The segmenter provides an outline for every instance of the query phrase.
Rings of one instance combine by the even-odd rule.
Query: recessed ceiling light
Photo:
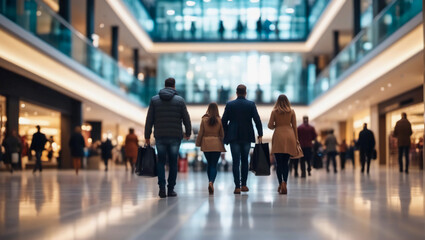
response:
[[[171,9],[169,11],[168,9],[166,13],[168,14],[166,15],[173,16],[175,13],[175,11]]]
[[[388,87],[392,87],[392,84],[390,83],[387,84]]]
[[[284,11],[289,14],[292,14],[296,11],[292,8],[288,8]]]
[[[87,111],[89,111],[87,112],[91,111],[91,107],[87,107],[86,110]]]
[[[194,6],[196,4],[195,1],[186,1],[186,5],[189,6]]]
[[[383,87],[381,87],[380,90],[383,91],[386,89]]]
[[[251,3],[258,3],[260,1],[258,0],[250,0]]]
[[[356,100],[355,103],[357,104],[361,101],[358,100]]]
[[[207,3],[211,1],[209,0],[202,0]]]
[[[124,51],[124,46],[122,45],[119,46],[119,50],[120,52]]]
[[[25,108],[26,105],[23,103],[21,104],[21,108]]]
[[[104,28],[105,24],[104,26],[104,23],[100,23],[99,26],[100,28]]]

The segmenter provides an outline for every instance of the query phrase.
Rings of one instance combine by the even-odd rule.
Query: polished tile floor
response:
[[[231,173],[219,173],[216,185],[216,194],[210,197],[206,190],[207,185],[206,174],[198,173],[180,174],[176,190],[179,194],[178,198],[158,199],[157,194],[156,179],[137,177],[117,168],[107,173],[100,171],[86,171],[77,176],[71,171],[48,170],[34,176],[31,172],[15,173],[0,172],[0,239],[119,239],[241,239],[245,240],[294,239],[425,239],[425,215],[424,176],[422,172],[412,170],[410,174],[406,175],[384,169],[375,169],[370,176],[364,176],[351,170],[336,174],[328,174],[324,171],[315,171],[308,180],[291,177],[289,181],[289,196],[277,195],[275,176],[267,177],[256,177],[250,173],[249,180],[250,193],[234,197]]]

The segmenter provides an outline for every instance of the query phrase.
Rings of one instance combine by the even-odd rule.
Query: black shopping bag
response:
[[[260,143],[255,145],[254,151],[250,162],[250,171],[251,171],[257,176],[269,176],[270,174],[270,162],[269,147],[268,143]]]
[[[145,147],[140,147],[138,148],[138,152],[135,172],[138,176],[155,177],[157,176],[157,159],[155,151],[151,146],[147,146]]]

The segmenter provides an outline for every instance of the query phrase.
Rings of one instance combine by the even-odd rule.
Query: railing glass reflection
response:
[[[151,37],[155,41],[163,42],[174,41],[285,41],[305,41],[309,33],[330,1],[328,0],[296,1],[269,0],[265,1],[235,1],[221,0],[207,1],[203,0],[183,1],[157,0],[148,12],[139,0],[123,0],[129,10],[144,29]]]
[[[349,69],[364,58],[369,53],[406,23],[419,14],[422,10],[422,1],[416,0],[395,0],[382,11],[372,22],[370,26],[362,30],[350,44],[341,51],[332,61],[327,68],[322,71],[316,80],[310,100],[313,100],[327,91],[338,83],[342,79],[341,76]]]
[[[118,64],[118,62],[94,46],[84,35],[77,31],[64,20],[42,2],[37,0],[15,1],[0,0],[0,13],[24,29],[33,34],[48,44],[89,69],[103,80],[106,84],[117,87],[131,98],[146,106],[146,100],[142,93],[144,91],[143,83]]]

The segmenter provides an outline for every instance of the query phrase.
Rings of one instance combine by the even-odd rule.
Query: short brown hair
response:
[[[169,87],[174,88],[175,86],[175,79],[173,78],[167,78],[165,81],[165,87]]]
[[[245,85],[241,84],[237,86],[236,91],[237,95],[245,95],[247,93],[247,89]]]

